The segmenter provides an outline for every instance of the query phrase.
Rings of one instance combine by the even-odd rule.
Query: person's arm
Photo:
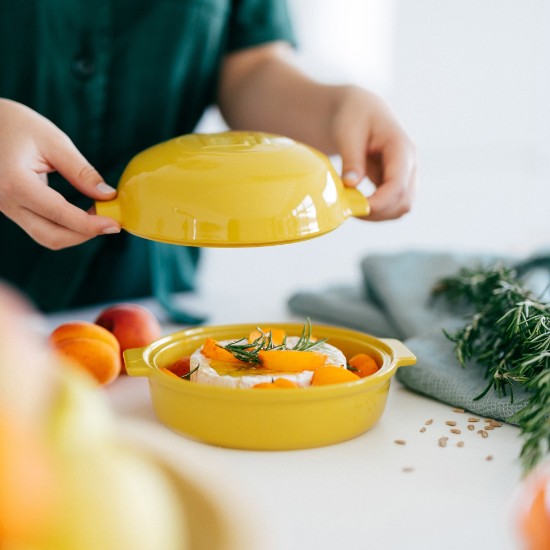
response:
[[[47,174],[56,171],[82,193],[94,199],[105,200],[114,198],[117,191],[104,183],[100,175],[86,160],[67,136],[51,122],[26,106],[0,97],[0,212],[17,224],[36,241],[46,247],[55,250],[79,244],[101,234],[119,232],[120,228],[117,222],[109,218],[90,214],[68,202],[47,184]]]
[[[342,156],[343,178],[346,185],[355,186],[367,175],[377,188],[369,200],[371,207],[370,220],[383,220],[397,218],[409,211],[414,193],[416,165],[414,145],[387,106],[377,95],[356,86],[325,85],[314,81],[298,69],[293,62],[293,51],[287,43],[271,43],[266,45],[242,50],[228,55],[223,64],[218,94],[219,107],[229,126],[238,129],[259,130],[281,134],[311,145],[328,154],[338,154]]]

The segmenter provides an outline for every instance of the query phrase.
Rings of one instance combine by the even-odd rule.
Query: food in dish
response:
[[[365,354],[356,355],[348,361],[343,352],[323,339],[319,340],[312,336],[311,324],[304,325],[301,336],[287,334],[280,329],[258,328],[242,339],[217,341],[208,337],[201,347],[195,350],[189,358],[189,370],[181,374],[181,360],[170,367],[161,369],[165,374],[208,385],[241,388],[268,389],[282,389],[305,388],[311,386],[354,381],[374,373],[379,367],[373,358]]]

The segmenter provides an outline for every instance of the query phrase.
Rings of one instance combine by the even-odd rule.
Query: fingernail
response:
[[[349,181],[354,182],[358,180],[358,174],[354,171],[347,171],[347,172],[343,174],[343,179]]]
[[[113,226],[103,229],[103,233],[106,234],[113,234],[120,233],[120,228],[116,226]]]
[[[108,194],[112,193],[116,191],[117,190],[104,182],[99,182],[96,187],[99,192],[103,194]]]

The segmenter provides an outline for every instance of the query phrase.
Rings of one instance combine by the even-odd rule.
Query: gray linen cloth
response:
[[[455,357],[453,343],[443,334],[443,329],[452,333],[468,321],[463,312],[456,312],[445,300],[432,300],[432,290],[436,282],[444,277],[455,275],[463,267],[475,268],[492,266],[496,262],[517,267],[534,292],[545,299],[550,287],[550,255],[539,254],[519,263],[518,259],[484,255],[414,251],[410,252],[368,256],[361,263],[363,286],[335,286],[319,292],[300,291],[289,298],[289,309],[296,314],[309,316],[312,320],[351,328],[380,337],[391,337],[401,339],[417,357],[417,366],[399,368],[397,376],[399,381],[412,390],[456,407],[460,407],[479,415],[506,421],[526,404],[529,395],[519,388],[514,391],[514,400],[491,391],[483,399],[475,400],[488,383],[484,376],[485,369],[474,363],[462,368]]]

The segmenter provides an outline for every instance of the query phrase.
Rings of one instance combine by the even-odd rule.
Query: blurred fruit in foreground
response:
[[[550,550],[550,469],[546,468],[536,472],[532,475],[531,479],[527,482],[522,495],[520,504],[519,523],[520,534],[525,550]]]
[[[93,323],[82,321],[71,321],[58,326],[51,334],[49,339],[56,352],[79,365],[95,378],[100,385],[107,385],[117,378],[121,371],[120,347],[116,337],[104,328]]]
[[[85,370],[76,368],[53,350],[46,337],[37,328],[39,317],[15,292],[0,285],[0,547],[12,550],[148,550],[155,548],[178,550],[188,547],[184,504],[173,488],[169,472],[152,458],[118,440],[114,418],[94,380]],[[75,330],[74,326],[64,329],[66,337]],[[95,342],[108,343],[96,337]]]
[[[95,320],[95,323],[111,332],[119,342],[121,354],[127,349],[144,347],[161,337],[162,333],[160,324],[158,320],[150,310],[142,306],[135,304],[118,304],[109,307],[102,311]],[[121,372],[126,373],[123,360],[121,355],[122,368]]]

